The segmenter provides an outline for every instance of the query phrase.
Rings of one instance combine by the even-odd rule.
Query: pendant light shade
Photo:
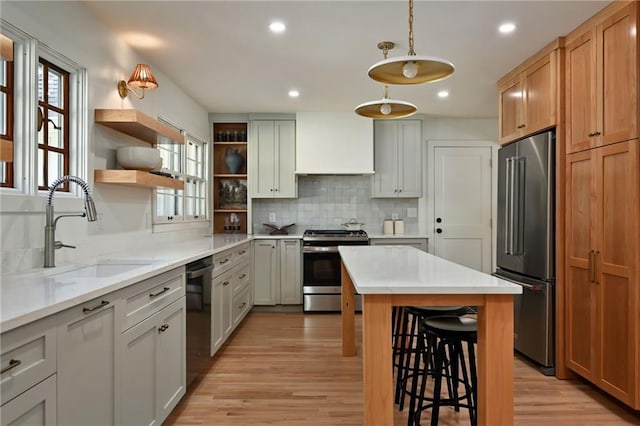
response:
[[[365,117],[377,119],[391,119],[407,117],[416,113],[417,107],[411,103],[399,100],[390,99],[388,96],[388,87],[385,85],[383,98],[381,99],[364,103],[357,106],[354,111],[358,114]]]
[[[385,59],[371,66],[368,71],[370,78],[385,84],[400,84],[405,85],[414,84],[418,84],[442,80],[450,76],[454,72],[455,68],[451,62],[437,57],[417,55],[414,50],[413,29],[413,0],[409,0],[409,53],[405,56],[395,57],[387,59],[385,54]]]

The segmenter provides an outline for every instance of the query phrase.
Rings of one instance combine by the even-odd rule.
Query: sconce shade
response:
[[[153,74],[149,65],[145,64],[137,64],[128,81],[128,85],[133,87],[145,89],[154,89],[158,87],[157,81]]]

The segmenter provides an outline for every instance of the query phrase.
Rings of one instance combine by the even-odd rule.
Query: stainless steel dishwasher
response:
[[[212,273],[214,266],[212,256],[208,256],[186,265],[186,306],[187,310],[186,321],[186,372],[187,387],[191,384],[196,377],[209,365],[211,346],[211,295]]]

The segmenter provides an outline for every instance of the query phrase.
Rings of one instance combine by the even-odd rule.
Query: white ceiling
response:
[[[169,77],[208,111],[224,113],[253,112],[289,113],[299,111],[350,111],[360,103],[382,98],[383,86],[366,76],[369,66],[383,58],[376,43],[387,40],[397,43],[389,56],[406,55],[408,48],[408,1],[140,1],[91,1],[86,3],[101,21],[121,36],[143,57]],[[390,86],[390,97],[415,103],[421,114],[460,117],[497,117],[496,80],[559,35],[564,35],[609,3],[600,1],[450,1],[416,1],[414,8],[415,50],[416,54],[443,57],[456,65],[455,74],[444,81],[416,86]],[[277,35],[269,32],[268,25],[275,18],[287,24],[286,33]],[[497,26],[504,21],[514,22],[518,27],[512,35],[498,34]],[[287,93],[293,87],[302,93],[298,99],[288,98]],[[442,100],[435,95],[444,88],[450,92],[449,98]]]

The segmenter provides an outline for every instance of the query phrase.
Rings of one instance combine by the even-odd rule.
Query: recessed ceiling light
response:
[[[300,94],[299,91],[295,90],[290,90],[288,93],[289,97],[295,98],[299,97]]]
[[[507,23],[504,23],[500,25],[498,29],[500,33],[507,34],[512,32],[516,29],[516,25],[513,23],[509,23],[511,22]]]
[[[437,95],[441,98],[445,98],[449,96],[449,92],[445,90],[441,90],[443,91],[439,91]]]
[[[273,21],[269,26],[269,28],[272,32],[277,33],[281,33],[285,31],[286,29],[286,27],[284,23],[279,21]]]

